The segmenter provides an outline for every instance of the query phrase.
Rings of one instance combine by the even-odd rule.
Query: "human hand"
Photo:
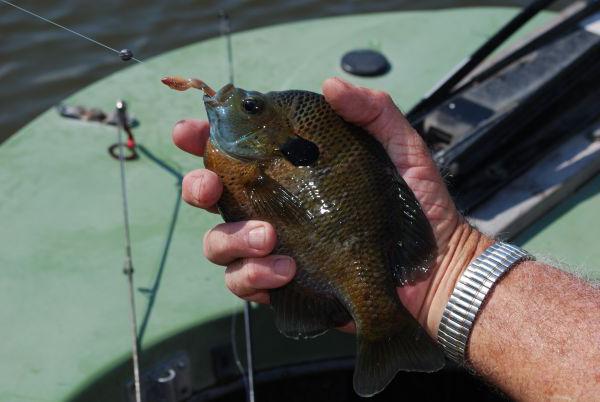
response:
[[[415,194],[433,228],[438,248],[438,256],[431,273],[425,281],[398,288],[398,294],[403,304],[427,330],[432,337],[436,336],[441,314],[458,278],[471,259],[480,253],[491,241],[469,226],[458,212],[424,142],[408,122],[386,93],[365,88],[356,87],[338,78],[327,79],[323,85],[323,94],[334,110],[347,121],[362,127],[376,138],[384,147],[398,171]],[[261,303],[269,303],[268,290],[282,286],[291,280],[295,272],[295,264],[289,257],[269,255],[276,242],[275,230],[267,222],[249,221],[218,225],[206,234],[204,240],[204,252],[207,258],[217,264],[226,266],[225,279],[228,288],[240,297]],[[216,174],[203,168],[187,174],[183,183],[183,199],[192,205],[213,211],[222,191],[222,186]],[[208,122],[191,120],[178,123],[173,131],[173,140],[181,149],[202,157],[209,132]]]
[[[263,304],[269,304],[269,289],[283,286],[295,276],[295,263],[292,258],[285,256],[270,255],[276,243],[276,232],[269,223],[258,221],[244,221],[246,222],[221,223],[205,233],[203,243],[204,255],[213,263],[227,267],[225,271],[225,284],[236,295],[247,300]],[[187,174],[183,179],[182,198],[191,205],[217,214],[216,204],[221,195],[223,187],[218,176],[212,171],[205,169],[198,169]],[[175,144],[185,151],[198,156],[203,156],[206,142],[209,136],[209,125],[207,121],[193,120],[182,120],[175,125],[172,136]]]

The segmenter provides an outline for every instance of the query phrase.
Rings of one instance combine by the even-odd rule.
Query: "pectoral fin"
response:
[[[273,219],[284,220],[291,223],[302,223],[309,222],[312,218],[312,214],[302,206],[302,204],[297,197],[272,179],[262,173],[256,180],[249,184],[247,189],[248,197],[254,209],[262,217],[267,219],[271,218]]]

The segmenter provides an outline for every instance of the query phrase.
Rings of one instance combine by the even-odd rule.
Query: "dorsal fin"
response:
[[[390,262],[390,266],[399,285],[416,282],[424,278],[434,262],[437,250],[437,245],[433,230],[419,203],[408,186],[400,176],[396,175],[395,180],[397,185],[393,190],[398,200],[397,206],[391,213],[391,229],[393,234],[388,249],[388,255]]]

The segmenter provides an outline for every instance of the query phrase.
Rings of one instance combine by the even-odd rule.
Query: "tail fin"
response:
[[[382,391],[392,380],[398,371],[411,371],[432,372],[443,368],[445,361],[443,353],[437,345],[419,326],[417,322],[413,321],[408,325],[404,322],[404,328],[394,335],[376,340],[370,340],[358,335],[358,342],[357,357],[354,374],[354,389],[357,394],[363,397],[370,397]]]

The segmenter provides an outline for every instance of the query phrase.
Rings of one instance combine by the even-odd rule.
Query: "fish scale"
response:
[[[276,326],[284,335],[294,338],[310,338],[353,320],[357,329],[357,355],[354,376],[354,389],[360,396],[370,396],[382,391],[398,371],[435,371],[444,365],[444,357],[440,350],[399,301],[395,286],[422,279],[435,258],[436,244],[432,229],[413,194],[397,172],[382,146],[362,129],[346,122],[337,115],[321,95],[305,91],[286,91],[263,94],[236,88],[229,84],[213,95],[203,97],[211,125],[211,135],[205,151],[205,166],[219,175],[223,183],[223,192],[217,206],[226,221],[256,219],[270,222],[276,230],[278,240],[273,253],[294,257],[298,271],[290,284],[270,291]]]

